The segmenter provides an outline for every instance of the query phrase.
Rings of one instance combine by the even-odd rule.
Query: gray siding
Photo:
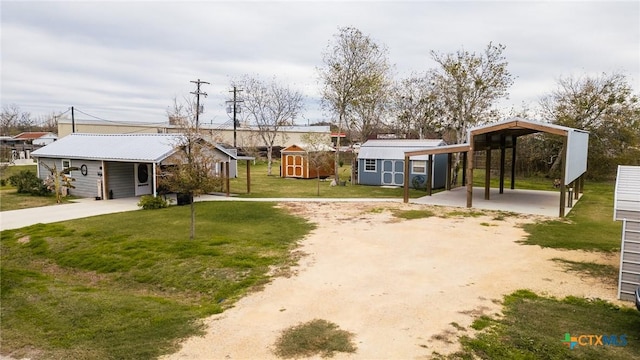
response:
[[[360,158],[358,161],[358,183],[364,185],[376,185],[376,186],[392,184],[398,186],[403,186],[404,159],[393,160],[395,166],[391,166],[390,160],[376,159],[376,172],[371,172],[365,171],[365,159]],[[433,188],[444,188],[446,183],[447,159],[447,154],[439,154],[434,156],[434,178],[432,184]],[[414,179],[420,176],[425,182],[421,182],[422,186],[419,188],[426,188],[426,180],[429,174],[413,174],[411,166],[409,177],[409,186],[414,188]]]
[[[105,162],[107,181],[107,198],[112,194],[114,199],[120,198],[133,197],[135,196],[135,190],[134,163],[116,162]]]
[[[634,301],[634,291],[640,284],[640,221],[623,220],[622,239],[618,298],[623,300]]]
[[[71,171],[70,176],[76,180],[73,182],[74,188],[69,190],[69,194],[78,197],[96,197],[98,194],[98,185],[97,183],[100,178],[98,175],[99,169],[101,162],[97,161],[71,159],[71,166],[80,168],[83,164],[87,166],[87,175],[82,175],[81,170]],[[50,166],[56,165],[57,169],[62,169],[62,159],[40,158],[38,163],[40,178],[46,179],[50,172],[42,164],[43,162]]]

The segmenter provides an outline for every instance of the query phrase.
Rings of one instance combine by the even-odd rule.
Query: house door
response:
[[[303,177],[303,157],[300,155],[286,155],[286,161],[287,165],[285,171],[286,177]]]
[[[401,186],[404,184],[403,161],[399,160],[382,160],[382,171],[381,175],[382,177],[381,181],[382,185],[386,185]]]
[[[138,196],[150,194],[152,193],[152,177],[151,164],[140,163],[136,163],[134,166],[135,188],[135,195]]]

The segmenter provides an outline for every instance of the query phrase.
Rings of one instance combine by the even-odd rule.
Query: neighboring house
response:
[[[74,133],[33,152],[32,156],[38,160],[38,176],[44,180],[50,172],[41,164],[45,163],[51,167],[55,164],[58,170],[73,167],[79,168],[70,174],[74,179],[74,189],[69,189],[69,194],[80,197],[113,198],[123,198],[157,193],[158,188],[156,178],[160,168],[169,157],[175,153],[181,138],[181,134],[86,134]],[[224,174],[224,163],[229,163],[231,178],[237,175],[236,153],[214,144],[211,148],[216,162],[217,175]]]
[[[298,178],[308,179],[317,177],[324,178],[334,175],[334,159],[332,155],[335,151],[333,148],[327,145],[319,145],[317,149],[312,146],[304,144],[292,145],[281,150],[281,177]],[[314,163],[313,156],[321,162],[319,169]]]
[[[49,132],[23,132],[13,137],[14,140],[21,141],[35,145],[40,145],[42,146],[47,145],[57,140],[57,135],[53,133]]]
[[[618,290],[618,299],[632,301],[635,299],[634,292],[640,285],[640,166],[625,166],[619,165],[617,172],[614,202],[614,220],[618,220],[623,222],[622,229],[622,240],[620,260],[620,268]]]
[[[404,152],[423,150],[446,145],[445,140],[435,139],[416,140],[412,139],[400,139],[398,140],[369,140],[360,146],[357,159],[357,183],[363,185],[373,185],[404,186]],[[428,173],[427,169],[428,155],[411,158],[409,176],[409,186],[415,188],[426,188]],[[432,167],[434,176],[431,180],[432,189],[445,187],[447,167],[447,154],[434,156]]]

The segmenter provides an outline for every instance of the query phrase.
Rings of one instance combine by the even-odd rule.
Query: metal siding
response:
[[[368,172],[364,170],[365,159],[359,159],[358,176],[359,180],[359,184],[364,185],[381,185],[380,180],[381,173],[380,170],[380,164],[377,162],[376,172]]]
[[[134,168],[135,164],[131,163],[111,162],[107,162],[105,163],[107,175],[107,195],[111,190],[113,193],[113,199],[118,198],[135,197],[135,185]]]
[[[75,189],[70,189],[70,194],[80,197],[94,197],[98,196],[98,186],[97,182],[102,179],[98,174],[100,171],[101,161],[83,160],[71,160],[72,165],[79,168],[83,165],[87,165],[87,176],[82,175],[80,170],[71,172],[71,174],[76,180],[74,183]]]

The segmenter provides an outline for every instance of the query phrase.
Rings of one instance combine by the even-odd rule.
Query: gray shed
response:
[[[633,301],[635,289],[640,285],[640,166],[624,166],[620,165],[617,172],[614,203],[614,220],[619,220],[623,222],[622,232],[619,283],[618,294],[618,299]]]
[[[404,152],[424,150],[446,145],[445,141],[440,139],[403,139],[401,140],[369,140],[360,147],[357,159],[357,183],[364,185],[375,185],[404,186]],[[428,175],[428,155],[413,157],[410,162],[409,179],[410,186],[414,188],[426,188]],[[435,156],[432,166],[434,176],[431,180],[431,188],[441,188],[446,186],[447,154]]]
[[[38,160],[38,176],[44,180],[49,174],[48,170],[41,164],[45,163],[49,166],[56,165],[57,169],[73,167],[79,168],[70,174],[74,179],[74,189],[69,189],[69,194],[80,197],[113,198],[123,198],[157,193],[157,185],[156,178],[158,166],[176,152],[176,147],[182,135],[178,134],[92,134],[74,133],[33,152],[32,156]],[[221,163],[231,163],[229,172],[233,178],[237,171],[235,151],[229,150],[215,144],[216,169],[221,175],[226,171]]]

